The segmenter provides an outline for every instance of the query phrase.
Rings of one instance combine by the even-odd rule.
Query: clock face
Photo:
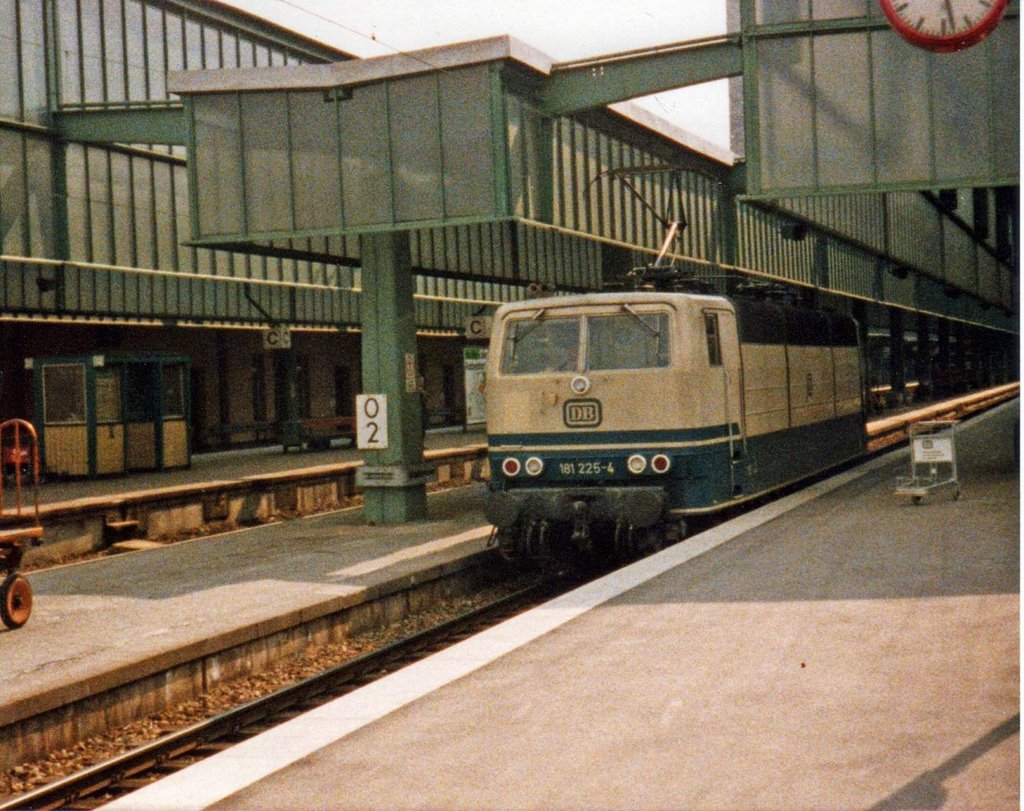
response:
[[[977,43],[992,31],[1005,12],[1008,0],[878,0],[891,24],[905,39],[917,46],[940,52],[956,51]]]

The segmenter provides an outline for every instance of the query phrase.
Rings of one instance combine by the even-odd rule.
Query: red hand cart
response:
[[[0,479],[0,569],[5,573],[0,589],[0,620],[10,629],[20,628],[27,622],[32,610],[32,592],[29,582],[18,570],[27,545],[40,545],[43,532],[39,519],[38,487],[39,479],[38,439],[34,426],[25,420],[11,419],[0,423],[0,456],[3,470]],[[32,506],[24,505],[22,488],[30,484],[32,492]],[[9,480],[13,483],[14,497],[4,493],[4,486]],[[8,505],[8,500],[13,500],[13,506]]]

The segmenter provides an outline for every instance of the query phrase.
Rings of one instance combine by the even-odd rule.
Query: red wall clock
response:
[[[961,50],[975,44],[985,38],[995,27],[1002,17],[1008,4],[1008,0],[879,0],[880,5],[895,30],[909,42],[919,47],[938,52],[949,52]]]

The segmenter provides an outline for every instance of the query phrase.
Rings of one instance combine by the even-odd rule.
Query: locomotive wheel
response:
[[[9,574],[0,587],[0,618],[7,627],[11,629],[19,628],[26,623],[31,613],[32,605],[32,593],[30,585],[24,577],[18,574]]]

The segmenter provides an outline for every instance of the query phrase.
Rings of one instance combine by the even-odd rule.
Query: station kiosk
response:
[[[159,353],[112,352],[79,356],[57,356],[26,359],[26,367],[34,370],[35,418],[45,473],[49,476],[90,477],[189,467],[191,462],[190,439],[190,362],[189,357]]]

